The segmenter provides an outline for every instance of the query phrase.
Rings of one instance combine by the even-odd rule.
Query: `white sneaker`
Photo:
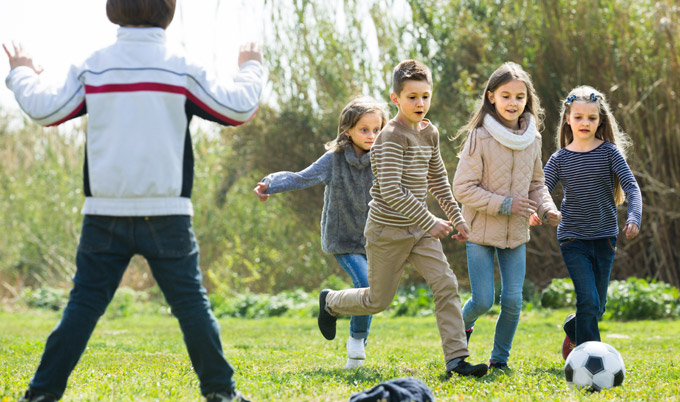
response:
[[[355,338],[349,336],[347,343],[347,355],[349,359],[364,360],[366,357],[364,343],[365,339]]]
[[[355,369],[363,365],[364,360],[363,360],[348,358],[346,363],[343,369],[348,370]]]

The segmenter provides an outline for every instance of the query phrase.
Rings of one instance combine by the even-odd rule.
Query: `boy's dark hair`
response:
[[[393,91],[396,95],[400,95],[405,82],[409,80],[425,81],[432,87],[432,77],[430,69],[424,63],[414,60],[406,60],[401,62],[394,68],[393,77],[393,84],[392,82]]]
[[[165,30],[172,20],[175,12],[176,0],[107,0],[106,9],[107,16],[112,23],[119,25],[145,26],[144,25],[159,27]]]

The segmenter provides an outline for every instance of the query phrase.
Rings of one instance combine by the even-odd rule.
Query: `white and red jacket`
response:
[[[55,125],[88,113],[84,175],[85,201],[82,214],[122,216],[193,215],[191,196],[194,163],[191,137],[188,128],[193,115],[225,125],[239,125],[249,120],[257,110],[264,83],[265,72],[261,63],[254,61],[243,63],[231,83],[223,84],[208,78],[206,70],[167,49],[165,31],[160,28],[126,28],[120,27],[115,43],[96,52],[80,65],[72,66],[64,83],[57,87],[46,85],[29,67],[18,67],[11,70],[6,80],[7,87],[13,91],[20,106],[29,117],[41,125]]]

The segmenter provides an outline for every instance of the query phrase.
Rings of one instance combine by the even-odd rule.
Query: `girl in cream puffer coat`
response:
[[[463,215],[471,230],[471,234],[466,244],[469,275],[472,295],[463,308],[463,315],[468,341],[478,317],[490,310],[494,301],[494,257],[498,258],[501,280],[501,311],[497,321],[493,348],[490,359],[490,368],[507,369],[507,363],[522,304],[522,292],[526,263],[526,244],[529,240],[529,217],[534,214],[556,226],[559,222],[560,215],[545,185],[541,156],[541,138],[537,126],[543,113],[528,74],[516,63],[505,63],[492,74],[485,89],[480,106],[469,123],[460,131],[469,133],[460,156],[453,183],[454,196],[463,206]]]

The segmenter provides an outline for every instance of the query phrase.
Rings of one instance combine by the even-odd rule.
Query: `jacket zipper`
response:
[[[511,173],[510,182],[510,195],[512,196],[513,175],[514,167],[514,161],[515,151],[511,149],[512,155]],[[510,219],[512,216],[512,211],[511,214],[507,217],[506,234],[506,248],[510,247],[509,246],[510,224]]]

